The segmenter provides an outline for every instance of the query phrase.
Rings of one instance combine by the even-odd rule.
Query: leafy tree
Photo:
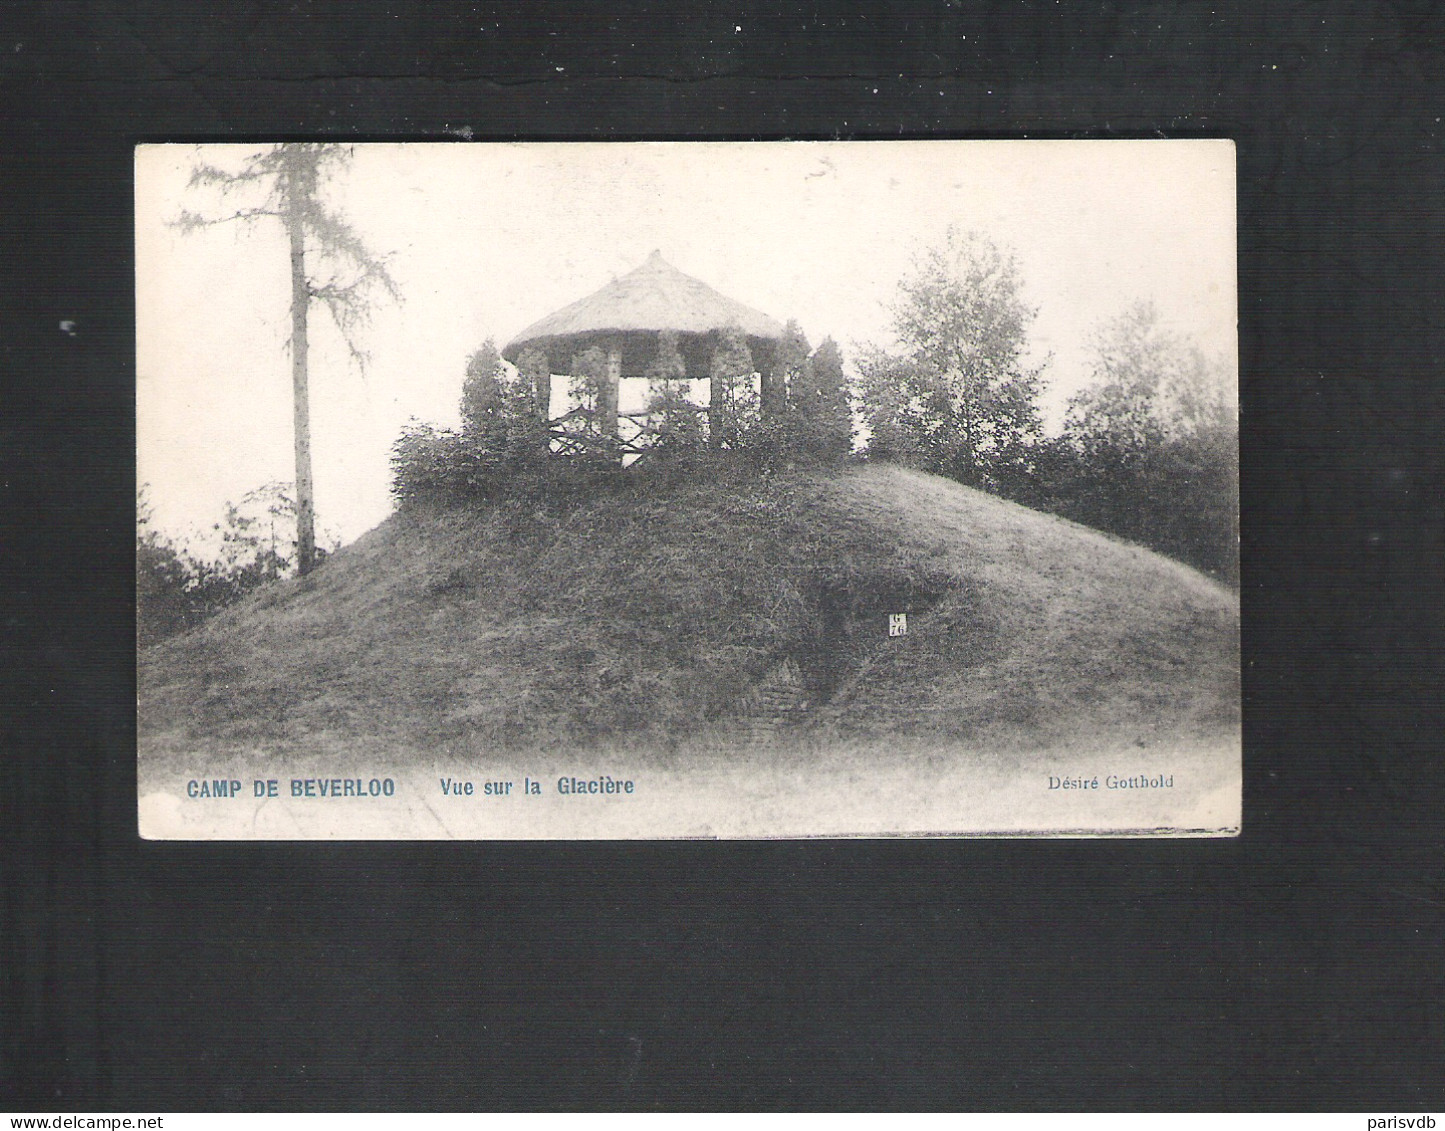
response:
[[[1181,339],[1183,354],[1177,365],[1171,366],[1160,386],[1160,404],[1168,422],[1167,431],[1172,437],[1197,436],[1212,432],[1237,432],[1238,420],[1236,398],[1233,388],[1233,370],[1222,357],[1209,358],[1195,343]]]
[[[273,481],[249,492],[238,503],[225,503],[225,525],[217,524],[212,528],[222,534],[221,556],[218,561],[218,573],[230,580],[238,597],[263,584],[290,574],[295,563],[297,508],[290,484]],[[324,549],[318,547],[318,555],[324,555]]]
[[[1102,327],[1093,337],[1093,383],[1070,399],[1054,473],[1058,508],[1080,521],[1144,543],[1232,581],[1237,578],[1237,427],[1223,362],[1207,358],[1197,345],[1167,329],[1152,303],[1138,303]]]
[[[1154,304],[1140,301],[1102,327],[1093,337],[1092,384],[1070,399],[1065,421],[1065,435],[1083,452],[1114,452],[1124,459],[1140,459],[1167,442],[1185,440],[1235,427],[1223,362],[1211,362],[1197,345],[1166,329]]]
[[[224,520],[211,525],[212,535],[220,537],[217,547],[209,553],[197,552],[156,530],[146,488],[137,497],[137,603],[138,641],[143,647],[191,627],[256,590],[294,572],[296,541],[296,506],[290,483],[272,482],[246,493],[238,503],[226,501]],[[337,545],[333,537],[317,549],[318,561]]]
[[[924,253],[901,283],[893,314],[898,351],[866,350],[859,362],[862,410],[874,439],[869,448],[874,454],[907,458],[970,485],[1009,492],[1028,476],[1031,450],[1043,435],[1037,404],[1043,367],[1026,365],[1028,329],[1037,312],[1022,299],[1022,282],[1015,258],[982,235],[951,228],[943,244]]]
[[[291,289],[290,307],[294,437],[298,523],[297,565],[300,573],[307,574],[316,564],[314,492],[310,448],[309,395],[309,313],[313,300],[322,303],[330,313],[354,361],[363,368],[367,357],[357,344],[356,331],[367,322],[379,293],[398,300],[400,295],[383,259],[371,252],[350,225],[326,207],[322,198],[325,179],[349,160],[351,150],[335,144],[286,143],[250,157],[240,171],[232,172],[202,162],[193,169],[190,186],[214,186],[224,199],[250,191],[259,202],[211,219],[185,210],[176,223],[184,231],[235,221],[252,222],[268,217],[278,220],[289,242]]]
[[[709,426],[712,445],[716,448],[736,446],[744,430],[756,415],[757,405],[751,379],[754,372],[754,364],[744,331],[738,326],[729,326],[719,334],[710,365],[710,391]]]
[[[1163,329],[1153,304],[1139,303],[1095,333],[1092,343],[1094,358],[1092,369],[1093,384],[1070,399],[1065,425],[1066,432],[1084,448],[1114,447],[1122,451],[1141,452],[1163,441],[1168,423],[1159,397],[1171,371],[1180,361],[1179,344]]]
[[[475,490],[480,485],[472,481],[472,475],[485,472],[473,457],[475,448],[467,445],[461,433],[420,421],[413,417],[407,423],[393,445],[390,460],[392,471],[391,493],[399,510],[415,504],[427,504],[463,496]],[[494,477],[486,473],[480,493],[485,497],[489,492]]]
[[[916,362],[874,346],[864,345],[855,362],[859,375],[858,385],[864,418],[870,432],[867,449],[870,457],[907,463],[938,471],[948,466],[954,438],[948,424],[947,406],[932,375]]]

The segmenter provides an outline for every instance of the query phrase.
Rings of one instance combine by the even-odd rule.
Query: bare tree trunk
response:
[[[272,195],[264,208],[241,210],[211,221],[185,213],[177,222],[183,231],[256,216],[275,216],[285,230],[290,244],[294,442],[298,573],[307,575],[316,564],[314,487],[310,443],[308,359],[308,318],[310,300],[319,296],[307,279],[304,239],[309,228],[315,240],[316,254],[354,267],[361,274],[347,287],[331,286],[321,293],[359,364],[362,358],[350,339],[347,326],[352,316],[365,312],[362,297],[368,287],[378,286],[395,299],[400,295],[382,260],[370,254],[341,219],[326,212],[319,198],[322,165],[328,160],[345,161],[345,152],[335,144],[285,143],[251,159],[243,171],[234,174],[200,163],[193,170],[192,183],[215,185],[224,191],[242,183],[258,182],[271,187]]]
[[[290,242],[291,279],[292,289],[291,306],[292,324],[291,347],[293,376],[294,439],[296,472],[297,540],[297,569],[302,576],[311,572],[315,564],[315,535],[314,496],[310,444],[308,368],[308,313],[310,294],[305,271],[303,209],[297,182],[304,174],[293,165],[287,188],[287,203],[284,219]]]

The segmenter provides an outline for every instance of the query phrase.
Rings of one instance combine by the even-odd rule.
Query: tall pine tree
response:
[[[789,406],[796,406],[800,392],[799,381],[812,350],[807,338],[797,321],[791,318],[786,324],[776,349],[776,369],[784,383]]]
[[[503,376],[502,359],[492,339],[488,340],[469,357],[462,391],[461,412],[464,434],[481,439],[501,426],[503,415]]]
[[[852,447],[852,418],[841,354],[835,342],[829,336],[799,370],[793,407],[800,426],[800,441],[804,454],[811,460],[823,462],[835,461],[848,455]]]
[[[756,398],[752,388],[753,360],[744,331],[739,326],[728,326],[719,335],[711,361],[710,372],[709,429],[713,448],[736,447],[744,431],[756,415]]]
[[[210,219],[185,210],[175,224],[184,231],[235,221],[250,222],[266,218],[277,219],[287,238],[290,263],[290,348],[292,367],[298,573],[308,574],[316,563],[315,512],[309,405],[309,313],[313,300],[325,305],[357,365],[364,366],[366,356],[357,343],[355,333],[366,322],[378,296],[401,297],[383,259],[370,251],[350,225],[324,205],[323,188],[328,175],[348,162],[351,150],[335,144],[291,143],[278,145],[248,159],[237,172],[202,163],[193,167],[190,185],[218,187],[223,198],[251,191],[255,203]]]

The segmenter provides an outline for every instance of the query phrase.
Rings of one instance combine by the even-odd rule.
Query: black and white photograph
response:
[[[13,1122],[190,1130],[259,1116],[309,1122],[669,1112],[700,1118],[969,1118],[1054,1125],[1089,1114],[1153,1125],[1237,1119],[1384,1131],[1439,1125],[1442,1051],[1440,705],[1445,543],[1442,88],[1445,6],[1414,0],[1287,5],[1118,2],[682,5],[85,2],[12,6],[4,21],[3,309],[6,695],[0,1096]]]
[[[135,148],[138,725],[140,835],[161,840],[762,838],[940,836],[1237,836],[1241,811],[1235,150],[1225,140],[143,144]]]

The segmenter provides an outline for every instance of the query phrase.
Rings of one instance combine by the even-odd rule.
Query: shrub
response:
[[[495,449],[484,435],[464,433],[414,421],[407,425],[393,447],[391,462],[393,474],[392,493],[399,506],[471,496],[485,498],[497,494],[508,479],[505,452]]]
[[[295,574],[296,514],[289,483],[269,483],[246,494],[239,503],[226,502],[224,523],[215,523],[211,529],[221,535],[218,555],[205,557],[154,528],[145,489],[139,495],[137,515],[137,640],[142,648],[188,629],[267,584]],[[330,552],[326,546],[316,546],[316,564],[322,563]]]

